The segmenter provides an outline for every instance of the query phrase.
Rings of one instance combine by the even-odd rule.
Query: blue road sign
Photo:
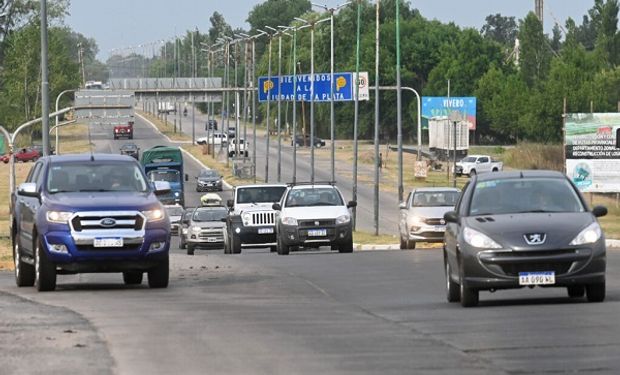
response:
[[[312,81],[309,74],[296,75],[296,94],[294,94],[294,79],[293,75],[281,76],[272,76],[270,80],[266,77],[259,77],[258,83],[259,93],[259,102],[267,102],[268,99],[274,102],[278,100],[278,94],[282,101],[312,101],[311,93]],[[334,73],[335,84],[334,87],[334,101],[354,101],[354,94],[353,73],[347,72],[345,73]],[[314,90],[314,102],[326,102],[330,101],[330,91],[331,73],[320,73],[315,75]]]
[[[476,97],[422,97],[422,117],[427,121],[433,118],[443,117],[448,118],[451,111],[458,111],[469,123],[469,130],[476,130],[476,109],[477,101]]]

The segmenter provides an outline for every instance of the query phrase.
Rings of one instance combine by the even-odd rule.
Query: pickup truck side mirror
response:
[[[355,201],[349,201],[347,204],[347,208],[350,208],[357,207],[357,202]]]
[[[272,208],[273,210],[277,211],[281,211],[282,208],[280,204],[278,203],[273,203]]]
[[[164,195],[170,192],[171,191],[171,187],[169,182],[165,181],[155,181],[154,184],[154,191],[155,195]]]
[[[458,214],[455,212],[457,211],[449,211],[444,214],[444,220],[448,223],[457,223],[458,221]]]
[[[403,203],[400,203],[399,208],[401,210],[403,210],[407,208],[407,206],[405,202],[401,202]]]
[[[20,184],[17,190],[17,194],[21,196],[34,197],[38,198],[41,195],[37,191],[36,183],[24,183]]]
[[[227,207],[232,208],[233,208],[234,204],[233,200],[232,199],[228,199],[230,200],[227,200]]]

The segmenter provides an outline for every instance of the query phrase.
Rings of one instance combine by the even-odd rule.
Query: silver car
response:
[[[401,203],[400,208],[400,218],[399,222],[400,244],[400,249],[414,249],[417,242],[443,242],[446,225],[444,218],[444,213],[453,210],[461,191],[455,188],[443,187],[428,188],[415,188],[408,196],[405,202]]]
[[[216,206],[212,207],[200,207],[196,208],[188,222],[187,233],[185,237],[185,241],[188,255],[194,255],[195,248],[218,248],[223,249],[227,246],[226,224],[223,220],[228,216],[228,209],[221,206]]]
[[[171,235],[175,236],[179,235],[180,229],[180,223],[184,210],[183,206],[177,205],[165,205],[164,207],[170,219],[171,227]]]

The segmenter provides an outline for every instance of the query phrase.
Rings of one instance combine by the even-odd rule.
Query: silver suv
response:
[[[290,251],[303,247],[331,246],[331,250],[337,250],[342,253],[349,253],[353,251],[352,229],[351,216],[348,209],[356,206],[356,202],[352,201],[346,203],[341,193],[336,186],[329,184],[298,184],[289,186],[280,202],[273,205],[274,210],[278,211],[276,222],[277,242],[277,252],[281,255],[288,255]]]
[[[225,249],[227,244],[226,228],[226,224],[223,220],[227,219],[228,211],[225,207],[219,206],[212,207],[200,207],[195,209],[189,221],[185,239],[188,255],[194,255],[195,248],[216,248]]]
[[[440,187],[432,188],[418,188],[410,192],[405,202],[400,204],[400,218],[399,222],[400,244],[400,249],[414,249],[417,242],[443,242],[446,224],[443,217],[445,212],[453,210],[460,194],[460,190],[448,187]]]

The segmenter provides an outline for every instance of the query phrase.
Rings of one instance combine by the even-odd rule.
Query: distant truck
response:
[[[176,115],[177,110],[175,104],[171,102],[159,102],[158,105],[158,112],[161,113],[167,113],[165,114],[175,113]]]
[[[486,155],[470,155],[460,160],[462,161],[456,163],[456,172],[457,176],[467,175],[471,177],[477,174],[491,172],[498,172],[503,170],[503,163],[499,161],[494,161],[490,156]]]
[[[113,134],[114,140],[121,138],[133,139],[134,131],[133,133],[133,128],[134,122],[132,118],[126,125],[115,125],[113,129]]]
[[[184,206],[185,202],[184,197],[184,182],[188,180],[188,176],[184,173],[182,152],[178,147],[156,146],[147,150],[142,153],[141,162],[148,179],[152,184],[158,181],[167,181],[170,185],[170,190],[169,194],[159,196],[160,200],[163,204],[177,204]]]

